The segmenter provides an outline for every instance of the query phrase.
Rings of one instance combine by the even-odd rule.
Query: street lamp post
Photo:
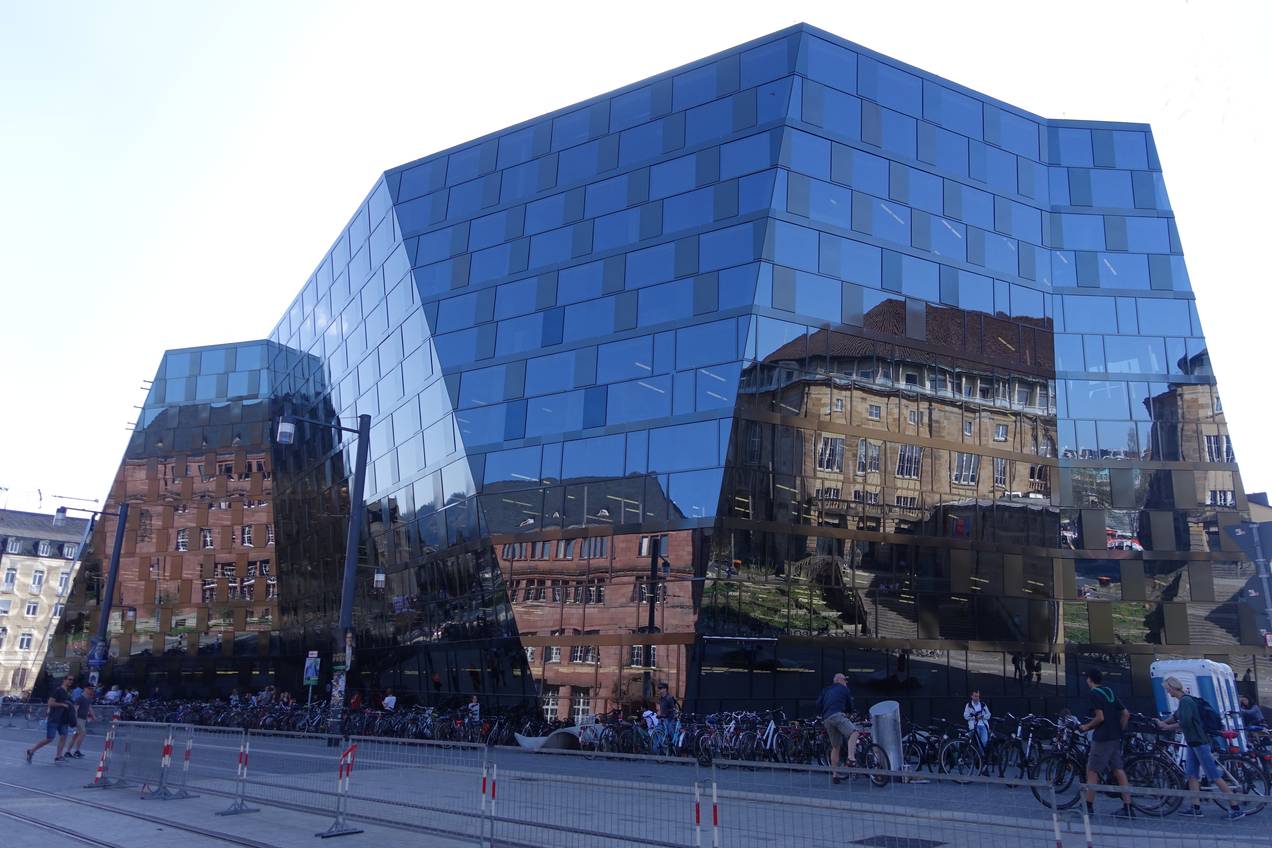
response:
[[[82,538],[81,545],[77,552],[81,562],[97,519],[101,516],[112,516],[118,518],[103,598],[99,607],[99,617],[96,633],[91,644],[87,659],[90,672],[89,679],[92,686],[98,683],[101,669],[105,666],[109,655],[109,621],[118,574],[123,538],[126,527],[129,508],[127,502],[121,502],[116,513],[105,512],[74,507],[60,507],[55,514],[55,524],[64,521],[68,510],[87,512],[90,517]]]
[[[345,683],[352,665],[354,646],[353,605],[356,588],[356,568],[363,514],[365,507],[364,494],[366,470],[369,453],[371,415],[363,414],[358,416],[358,425],[356,429],[305,418],[286,417],[279,420],[276,441],[282,445],[291,445],[295,439],[295,422],[303,422],[356,434],[355,465],[350,497],[350,508],[341,589],[341,603],[338,629],[332,658],[343,650],[344,668],[339,672],[333,671],[329,719],[329,728],[334,732],[339,732],[343,722]]]
[[[646,597],[648,608],[646,635],[653,634],[656,627],[656,610],[658,599],[660,563],[669,576],[670,564],[661,554],[660,536],[650,534],[649,539],[650,568]],[[653,646],[647,641],[643,648],[642,660],[645,669],[643,673],[643,690],[646,701],[652,701],[654,694],[652,675],[653,665],[652,660]]]

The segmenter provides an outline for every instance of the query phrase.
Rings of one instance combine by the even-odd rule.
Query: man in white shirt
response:
[[[382,700],[382,706],[385,711],[392,712],[395,710],[397,699],[390,688],[386,693]]]

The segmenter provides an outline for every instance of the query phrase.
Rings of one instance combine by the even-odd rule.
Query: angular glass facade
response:
[[[273,411],[350,424],[358,413],[372,415],[367,541],[356,609],[361,686],[398,688],[424,699],[540,697],[545,713],[575,717],[640,700],[653,680],[667,680],[692,710],[778,702],[804,709],[834,671],[849,671],[866,697],[901,697],[915,710],[948,712],[975,685],[989,698],[1039,710],[1077,695],[1080,669],[1097,664],[1130,695],[1148,696],[1146,669],[1156,655],[1226,656],[1251,682],[1269,680],[1247,583],[1254,575],[1221,533],[1246,507],[1151,134],[1147,125],[1045,120],[803,25],[385,173],[270,335]],[[331,651],[353,448],[328,428],[305,424],[295,445],[273,448],[279,596],[275,656]],[[277,666],[281,684],[298,687],[299,661]]]

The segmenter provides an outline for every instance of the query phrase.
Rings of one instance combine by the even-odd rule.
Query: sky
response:
[[[914,2],[536,3],[138,2],[108,3],[0,0],[0,508],[44,510],[105,499],[149,380],[165,349],[265,337],[383,170],[803,21],[1045,117],[1141,121],[1152,125],[1247,492],[1272,489],[1272,441],[1259,436],[1270,295],[1262,267],[1261,197],[1272,197],[1266,82],[1271,79],[1272,4],[1215,2],[923,3]]]

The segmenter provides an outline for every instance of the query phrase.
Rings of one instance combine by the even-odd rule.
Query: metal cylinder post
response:
[[[901,717],[899,702],[888,700],[871,705],[869,712],[872,724],[872,740],[883,749],[888,758],[888,769],[901,771],[903,763]]]

